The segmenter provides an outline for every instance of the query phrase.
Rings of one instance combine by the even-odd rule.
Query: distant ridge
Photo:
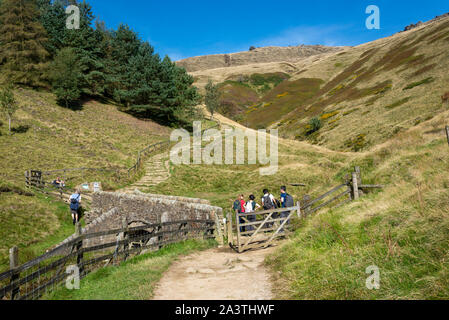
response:
[[[346,47],[333,47],[318,45],[303,45],[299,46],[279,47],[261,47],[250,51],[228,54],[218,54],[187,58],[176,62],[178,66],[182,66],[189,72],[193,72],[219,68],[239,66],[259,63],[282,62],[294,62],[301,59],[319,54],[339,51],[344,49]]]

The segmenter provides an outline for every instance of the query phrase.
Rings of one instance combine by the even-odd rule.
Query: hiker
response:
[[[246,203],[245,208],[245,212],[248,213],[254,212],[260,208],[262,207],[255,201],[255,197],[254,195],[250,195],[249,197],[249,201]],[[249,215],[248,217],[247,215],[247,220],[251,223],[256,221],[256,215]],[[247,231],[254,231],[254,226],[248,226],[247,229]]]
[[[262,204],[264,210],[268,210],[277,209],[278,205],[274,196],[270,193],[268,189],[264,189],[263,191]],[[266,228],[270,228],[272,227],[274,223],[270,222],[271,223],[267,223],[263,226]],[[272,219],[276,219],[279,217],[279,213],[273,213],[271,217]]]
[[[280,199],[282,209],[283,208],[290,208],[294,207],[294,201],[293,197],[289,194],[287,192],[287,188],[286,186],[282,186],[281,189],[281,195]],[[280,214],[281,218],[288,218],[291,212],[289,211],[285,211],[287,212],[283,212]],[[281,219],[280,224],[281,224],[285,221]],[[291,223],[288,220],[287,225]],[[280,231],[284,231],[283,229]]]
[[[72,217],[73,225],[74,225],[79,222],[79,215],[81,203],[81,193],[79,189],[77,189],[75,193],[70,196],[70,208]]]
[[[237,199],[234,201],[233,206],[233,212],[238,214],[245,213],[245,206],[244,195],[239,195]],[[246,221],[241,217],[239,217],[239,223],[243,224]],[[240,231],[244,233],[245,227],[240,227]]]
[[[239,195],[237,199],[234,201],[233,206],[232,208],[234,213],[244,213],[245,211],[245,204],[244,197],[243,195]]]
[[[246,212],[245,207],[246,203],[244,195],[241,195],[240,198],[241,212],[239,213],[244,213]]]
[[[55,187],[59,188],[63,188],[65,185],[64,181],[60,179],[62,178],[58,177],[57,178],[57,179],[52,182],[54,183],[52,183]]]

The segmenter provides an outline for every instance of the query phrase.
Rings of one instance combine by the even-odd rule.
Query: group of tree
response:
[[[120,25],[117,30],[107,29],[104,23],[95,19],[91,7],[86,1],[68,0],[0,0],[0,70],[6,79],[17,85],[48,88],[54,91],[61,105],[70,107],[87,97],[113,99],[124,111],[172,124],[180,122],[200,100],[200,96],[193,84],[194,80],[184,69],[179,67],[167,56],[161,59],[150,44],[141,40],[136,32],[126,25]],[[80,11],[80,22],[79,29],[69,29],[66,25],[67,18],[66,9],[68,5],[76,5]]]

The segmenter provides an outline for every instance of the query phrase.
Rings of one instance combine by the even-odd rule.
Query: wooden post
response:
[[[302,214],[301,209],[301,204],[298,200],[297,205],[297,209],[298,207],[297,212],[298,218],[300,219]]]
[[[214,211],[213,210],[213,214],[215,217],[215,223],[216,239],[220,246],[223,246],[224,242],[223,239],[223,235],[221,232],[221,223],[219,218],[216,212]]]
[[[236,217],[237,235],[237,242],[238,252],[241,253],[241,240],[240,224],[239,213],[237,209],[236,211]]]
[[[361,170],[359,166],[356,166],[355,168],[355,172],[357,175],[358,186],[362,185],[362,181]]]
[[[446,131],[446,132],[448,143],[449,145],[449,126],[447,126],[445,127]]]
[[[353,195],[353,200],[358,200],[359,198],[358,180],[357,173],[355,172],[352,173],[352,177]]]
[[[227,216],[227,228],[228,244],[232,246],[233,246],[234,243],[233,238],[233,230],[232,221],[232,217],[231,213],[228,213]]]
[[[9,250],[10,268],[12,270],[16,269],[19,265],[19,253],[18,248],[19,247],[15,246]],[[20,274],[15,272],[14,271],[10,279],[10,284],[14,285],[11,291],[11,300],[15,300],[16,298],[19,294],[19,287],[14,284],[19,280]]]
[[[84,270],[83,261],[83,251],[82,253],[83,245],[83,241],[81,237],[82,235],[82,228],[80,223],[78,222],[76,225],[75,236],[79,238],[80,238],[76,245],[77,257],[77,265],[79,269],[79,272],[80,276],[83,275]]]
[[[124,257],[124,261],[126,261],[129,255],[129,231],[127,216],[122,219],[122,226],[123,234],[122,234],[124,242],[123,247]]]
[[[310,203],[311,197],[308,195],[304,195],[303,200],[303,210],[304,218],[305,218],[309,215],[311,208],[309,207],[308,206],[309,201]]]
[[[30,171],[26,171],[25,174],[25,176],[26,188],[30,188]]]

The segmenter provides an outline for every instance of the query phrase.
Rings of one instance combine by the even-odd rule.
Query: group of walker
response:
[[[256,197],[254,195],[250,195],[248,201],[245,201],[244,195],[240,195],[235,201],[232,208],[237,214],[245,214],[244,216],[239,216],[239,224],[246,224],[256,222],[256,215],[245,215],[249,213],[255,212],[262,208],[266,211],[282,208],[290,208],[294,207],[294,199],[289,193],[288,195],[286,186],[282,186],[280,189],[281,194],[279,200],[274,197],[267,188],[263,190],[263,195],[261,199],[261,205],[255,201]],[[288,211],[284,212],[271,214],[273,219],[284,218],[288,218],[291,212]],[[255,230],[253,224],[248,226],[239,227],[241,232],[249,232]],[[273,228],[273,223],[266,223],[263,228]],[[285,220],[280,220],[281,225]]]

